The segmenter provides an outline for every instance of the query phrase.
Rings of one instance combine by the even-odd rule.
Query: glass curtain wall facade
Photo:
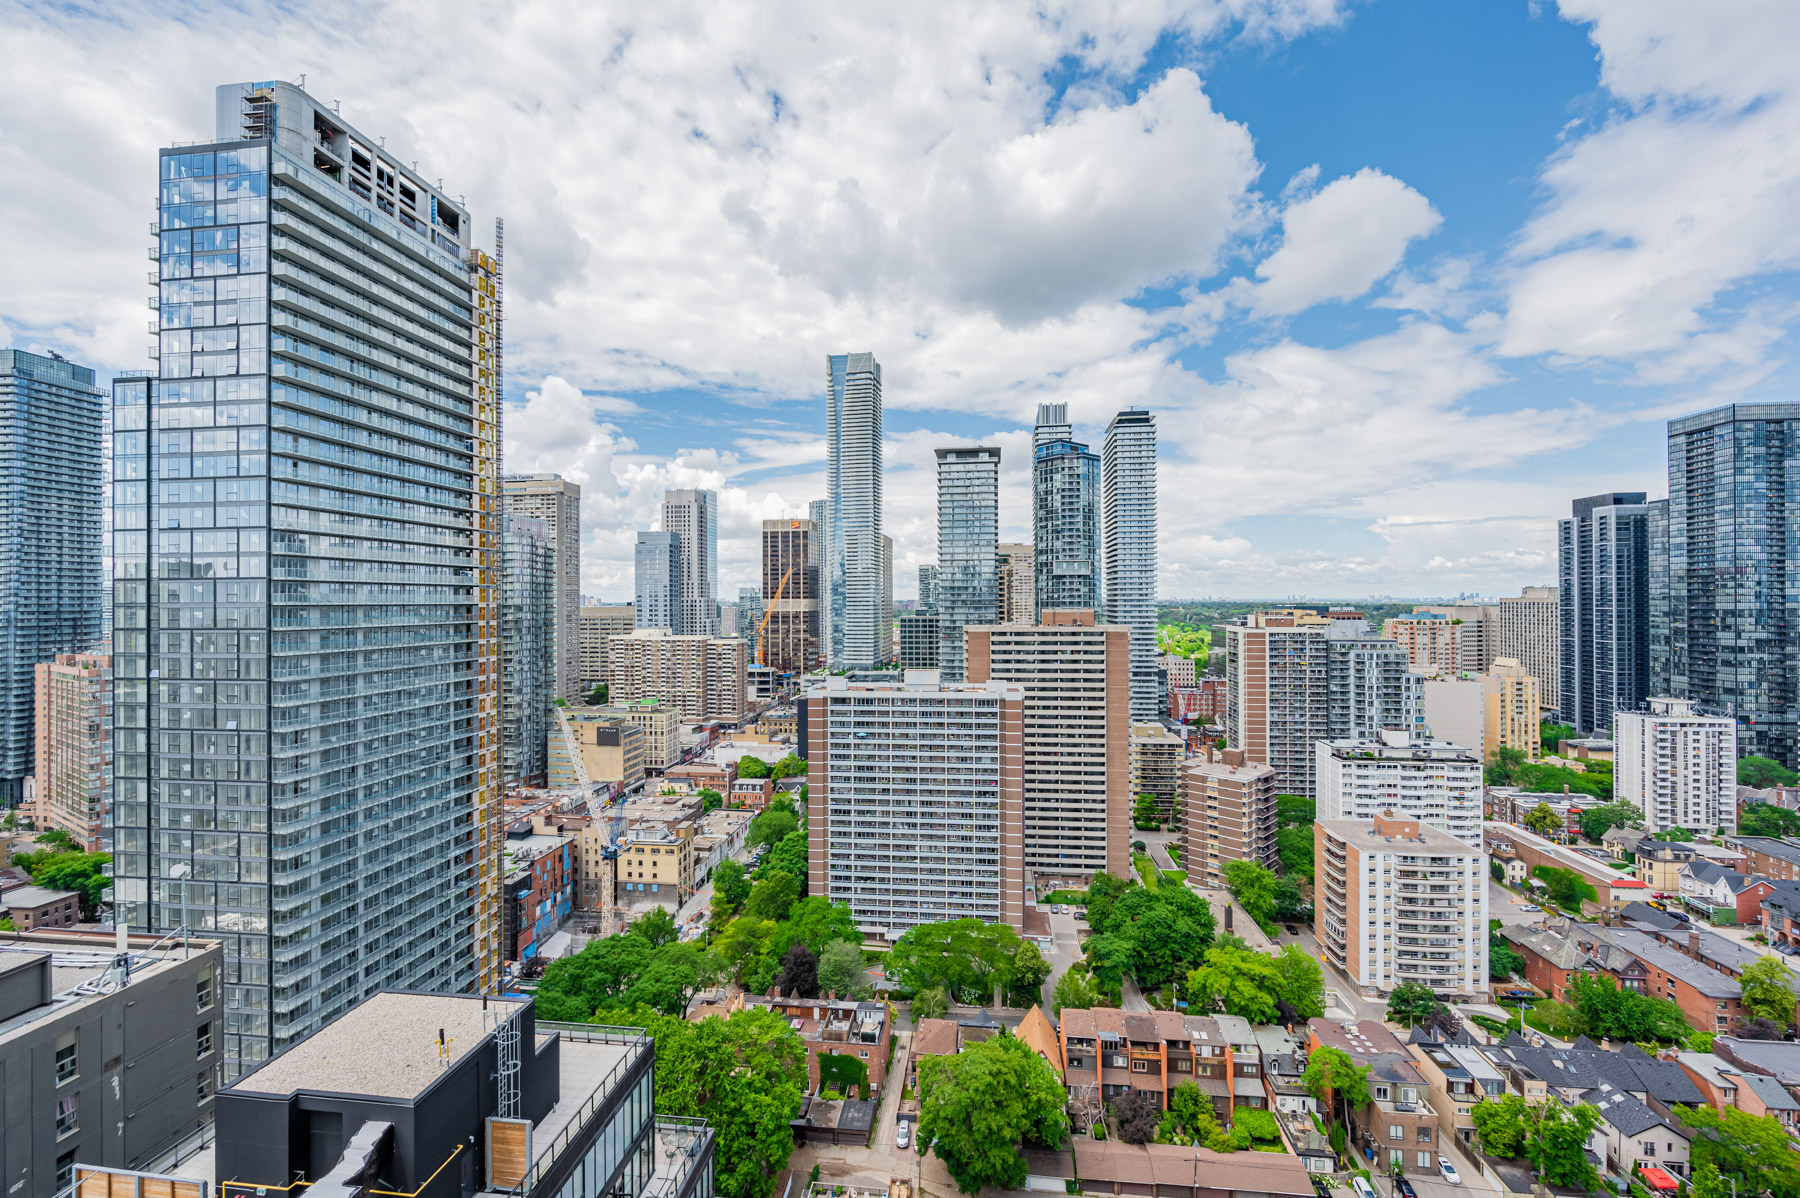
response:
[[[1606,494],[1575,500],[1572,517],[1558,521],[1560,718],[1583,733],[1608,733],[1616,711],[1638,711],[1651,693],[1650,657],[1652,525],[1662,521],[1656,510],[1667,502],[1649,503],[1642,492]]]
[[[891,657],[891,626],[883,599],[882,491],[883,423],[881,367],[871,352],[827,356],[828,487],[825,561],[830,618],[829,662],[832,668],[865,668],[885,664]]]
[[[681,604],[682,574],[679,556],[679,540],[672,532],[638,532],[635,550],[635,622],[637,628],[657,628],[673,632]]]
[[[1102,517],[1104,602],[1107,622],[1127,625],[1131,630],[1131,711],[1133,720],[1156,720],[1164,710],[1157,661],[1155,588],[1157,571],[1156,438],[1155,418],[1145,410],[1131,409],[1119,412],[1107,427],[1102,453]]]
[[[553,697],[567,699],[579,694],[581,673],[580,655],[581,487],[554,474],[507,475],[503,480],[503,501],[505,513],[545,521],[555,562],[555,613],[556,645],[552,676]]]
[[[0,712],[0,809],[16,806],[22,798],[23,779],[33,773],[36,666],[61,654],[92,651],[103,638],[103,511],[102,428],[106,393],[95,388],[93,370],[66,361],[17,350],[0,350],[0,686],[5,690]]]
[[[675,612],[674,631],[686,635],[719,635],[717,601],[717,534],[718,502],[716,493],[706,489],[668,490],[662,509],[663,529],[677,537],[681,584],[681,598]]]
[[[1736,716],[1739,754],[1771,757],[1791,769],[1800,763],[1800,592],[1795,580],[1800,563],[1800,403],[1737,404],[1671,421],[1668,430],[1669,501],[1662,537],[1653,539],[1653,573],[1667,584],[1655,607],[1656,693],[1693,700],[1707,713]]]
[[[554,700],[556,636],[556,553],[551,531],[544,520],[513,516],[502,516],[502,737],[501,764],[503,785],[541,786],[547,782],[548,738]]]
[[[114,383],[116,916],[134,929],[188,929],[224,941],[226,1075],[234,1077],[380,989],[457,991],[498,989],[500,262],[466,246],[468,215],[301,90],[283,82],[219,87],[217,143],[160,154],[158,377]]]
[[[996,447],[961,447],[936,449],[938,492],[938,559],[936,587],[939,644],[936,659],[943,683],[964,682],[968,660],[963,628],[998,623],[997,541],[998,479],[1001,450]]]
[[[1098,619],[1105,620],[1101,582],[1101,530],[1099,514],[1102,463],[1085,445],[1073,440],[1065,404],[1040,404],[1034,430],[1033,509],[1035,600],[1037,610],[1095,610]]]

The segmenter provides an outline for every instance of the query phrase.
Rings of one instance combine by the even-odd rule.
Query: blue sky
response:
[[[1091,438],[1121,406],[1149,406],[1161,431],[1161,591],[1167,598],[1496,594],[1551,580],[1553,522],[1573,497],[1616,487],[1664,492],[1663,422],[1670,416],[1744,398],[1788,397],[1799,247],[1800,103],[1791,86],[1800,7],[1779,2],[1646,0],[1142,0],[855,9],[822,3],[609,5],[233,4],[200,2],[173,21],[161,5],[5,6],[0,49],[18,69],[0,103],[9,253],[0,257],[0,342],[61,351],[106,371],[138,367],[144,354],[142,236],[157,145],[208,135],[213,82],[306,74],[310,89],[462,191],[478,217],[506,216],[509,271],[509,466],[560,471],[583,484],[585,589],[603,597],[629,594],[630,543],[669,486],[715,486],[723,497],[721,598],[756,579],[756,527],[822,494],[824,355],[873,349],[886,370],[887,515],[902,598],[935,550],[933,447],[973,439],[1003,447],[1002,536],[1027,537],[1027,426],[1037,401],[1066,400]]]

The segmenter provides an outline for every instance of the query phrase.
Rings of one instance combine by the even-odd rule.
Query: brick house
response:
[[[24,886],[8,890],[0,900],[0,910],[12,919],[15,930],[20,932],[75,927],[79,920],[79,896],[77,892],[54,890],[33,886]]]
[[[1440,1143],[1440,1117],[1432,1101],[1430,1085],[1406,1048],[1380,1021],[1364,1020],[1347,1025],[1316,1017],[1307,1023],[1309,1054],[1327,1046],[1345,1052],[1358,1067],[1368,1066],[1370,1101],[1351,1115],[1350,1142],[1359,1157],[1372,1150],[1382,1172],[1396,1168],[1408,1173],[1435,1173]]]
[[[1786,883],[1774,883],[1759,902],[1758,920],[1761,924],[1765,936],[1772,946],[1783,946],[1800,950],[1800,884]]]
[[[1743,872],[1752,876],[1766,877],[1777,881],[1800,882],[1800,844],[1790,839],[1740,836],[1724,838],[1727,846],[1744,852]]]
[[[1569,981],[1578,973],[1609,973],[1616,979],[1621,988],[1647,992],[1648,974],[1642,963],[1629,953],[1567,921],[1551,921],[1551,927],[1540,929],[1519,925],[1505,927],[1499,932],[1525,964],[1526,981],[1545,995],[1560,1001],[1565,997]]]
[[[1208,1095],[1222,1124],[1230,1123],[1233,1102],[1232,1049],[1215,1019],[1163,1011],[1131,1013],[1112,1008],[1066,1009],[1061,1013],[1059,1035],[1066,1084],[1073,1098],[1086,1087],[1097,1087],[1097,1097],[1103,1102],[1133,1090],[1152,1092],[1161,1108],[1167,1109],[1167,1090],[1190,1080]]]
[[[828,997],[810,998],[782,997],[777,989],[768,996],[736,994],[724,1003],[702,1003],[689,1018],[693,1021],[750,1007],[764,1007],[781,1014],[806,1045],[809,1086],[816,1093],[820,1087],[819,1057],[830,1054],[856,1058],[867,1068],[871,1099],[875,1098],[885,1082],[892,1049],[893,1013],[887,1002],[840,1000]]]

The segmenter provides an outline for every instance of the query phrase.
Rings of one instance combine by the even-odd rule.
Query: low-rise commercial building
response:
[[[1272,869],[1278,860],[1277,839],[1276,771],[1269,765],[1250,761],[1245,750],[1211,748],[1184,762],[1179,775],[1179,805],[1182,815],[1182,863],[1191,881],[1211,889],[1224,889],[1223,867],[1231,861],[1247,860]]]
[[[76,1164],[138,1171],[211,1121],[221,1062],[224,958],[218,942],[131,936],[124,946],[128,969],[114,966],[120,950],[115,936],[63,932],[31,932],[8,936],[0,950],[0,1165],[11,1198],[51,1198],[74,1185]]]
[[[550,937],[562,927],[575,904],[576,836],[534,831],[530,821],[520,821],[509,827],[502,845],[504,889],[502,905],[502,952],[505,960],[526,963],[537,957]]]
[[[1315,929],[1323,954],[1367,994],[1386,993],[1402,982],[1419,982],[1447,995],[1485,995],[1488,989],[1487,872],[1485,852],[1418,821],[1383,814],[1370,821],[1321,819],[1315,826]]]
[[[74,891],[66,891],[25,885],[0,893],[0,912],[12,921],[13,928],[20,932],[40,931],[75,927],[80,921],[80,895]]]
[[[1155,801],[1165,827],[1177,826],[1182,813],[1178,802],[1182,763],[1186,753],[1186,742],[1159,724],[1133,724],[1130,731],[1129,752],[1130,790],[1134,798],[1148,793]]]
[[[1317,743],[1315,749],[1317,764],[1317,811],[1321,820],[1371,820],[1385,811],[1446,833],[1472,847],[1480,848],[1483,806],[1482,765],[1475,751],[1455,743],[1417,738],[1402,730],[1384,730],[1372,739]]]

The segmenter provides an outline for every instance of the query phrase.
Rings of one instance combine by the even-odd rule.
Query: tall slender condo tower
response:
[[[966,673],[965,627],[998,624],[997,539],[998,479],[1001,450],[996,447],[977,446],[936,449],[938,480],[938,562],[936,583],[939,637],[938,666],[943,682],[962,682]]]
[[[1104,602],[1108,621],[1131,628],[1131,708],[1133,720],[1155,720],[1163,711],[1157,672],[1155,587],[1157,570],[1156,439],[1154,416],[1140,408],[1118,412],[1107,428],[1102,453],[1102,527]]]
[[[133,930],[191,929],[225,942],[224,1047],[231,1077],[300,1039],[378,990],[499,991],[501,265],[471,246],[468,210],[298,87],[274,81],[218,88],[216,141],[160,153],[158,377],[115,381],[115,907]]]
[[[681,596],[675,619],[675,631],[681,635],[718,635],[717,578],[717,494],[706,489],[677,489],[666,492],[662,510],[663,529],[677,537],[681,584]]]
[[[549,532],[554,572],[554,658],[551,675],[554,698],[570,698],[580,691],[580,486],[553,474],[508,475],[502,483],[506,513],[544,521]]]
[[[830,641],[828,656],[832,668],[876,666],[890,660],[891,630],[884,618],[882,526],[882,369],[871,352],[827,356],[828,491],[826,529],[826,591],[830,606]]]
[[[1667,523],[1668,501],[1647,502],[1644,492],[1605,494],[1574,500],[1572,517],[1559,520],[1559,689],[1562,719],[1582,732],[1610,733],[1615,712],[1638,710],[1650,695],[1650,624],[1652,553]]]
[[[1099,513],[1101,461],[1086,445],[1073,440],[1066,404],[1039,404],[1034,436],[1033,503],[1035,598],[1037,610],[1092,610],[1104,621],[1101,575],[1101,535]]]

